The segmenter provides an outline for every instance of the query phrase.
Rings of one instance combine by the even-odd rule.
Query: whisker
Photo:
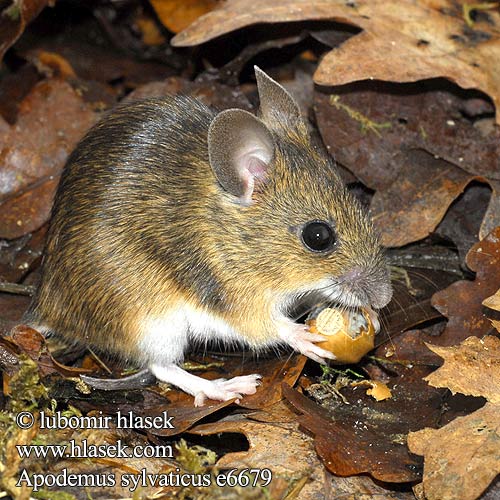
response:
[[[412,275],[417,277],[431,285],[435,290],[439,290],[440,288],[437,283],[436,283],[423,273],[421,273],[412,269],[408,269],[406,270],[409,275]]]

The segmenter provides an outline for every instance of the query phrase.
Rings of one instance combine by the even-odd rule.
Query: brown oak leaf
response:
[[[492,336],[488,336],[481,340],[476,337],[469,337],[459,345],[445,348],[427,345],[444,360],[444,365],[426,378],[430,385],[437,387],[448,387],[452,392],[485,397],[488,401],[485,406],[465,417],[459,417],[440,429],[426,428],[408,435],[408,445],[411,451],[425,457],[423,483],[423,493],[428,500],[473,500],[479,497],[492,481],[500,472],[500,456],[497,451],[500,438],[500,340]]]
[[[302,500],[314,498],[323,498],[324,491],[323,486],[324,479],[323,470],[315,452],[312,438],[299,431],[297,423],[285,424],[271,424],[240,419],[232,421],[225,421],[199,425],[189,431],[202,436],[224,433],[243,433],[249,441],[249,451],[229,453],[221,457],[217,464],[218,467],[228,469],[235,468],[242,469],[249,468],[270,469],[273,474],[273,481],[271,487],[278,489],[280,480],[292,477],[299,479],[302,475],[305,480],[303,487],[295,498]],[[271,498],[283,498],[275,493]]]
[[[14,0],[5,4],[5,2],[2,3],[2,10],[0,10],[0,61],[8,48],[12,46],[24,31],[26,27],[41,11],[45,6],[53,4],[54,0]]]
[[[426,344],[428,348],[445,360],[442,367],[428,375],[424,380],[434,387],[447,387],[454,393],[458,392],[466,395],[481,396],[496,404],[500,404],[500,339],[493,336],[487,336],[482,339],[475,337],[469,337],[457,346],[443,347]]]
[[[326,55],[321,62],[314,76],[315,82],[322,85],[340,85],[355,81],[373,79],[401,82],[409,82],[439,77],[446,77],[463,88],[477,88],[490,95],[497,107],[500,102],[500,73],[496,65],[491,63],[500,49],[500,38],[498,34],[500,23],[500,15],[495,8],[479,10],[474,23],[463,12],[464,2],[449,0],[422,0],[418,2],[395,0],[346,2],[342,0],[255,0],[249,10],[247,0],[228,0],[217,9],[201,17],[171,41],[175,46],[187,46],[196,45],[243,27],[259,23],[271,23],[313,20],[329,20],[356,26],[363,30]]]
[[[497,290],[500,279],[500,227],[497,227],[484,239],[472,247],[467,256],[466,263],[471,270],[477,273],[474,281],[461,280],[454,283],[444,290],[437,292],[432,298],[432,305],[448,319],[448,323],[442,334],[434,339],[432,344],[448,346],[456,344],[472,335],[480,337],[492,331],[492,325],[483,311],[482,301]]]
[[[495,294],[483,300],[483,305],[497,311],[500,311],[500,289],[498,290],[497,290]]]
[[[57,79],[50,79],[38,83],[23,101],[20,107],[16,123],[0,135],[0,157],[2,161],[0,176],[0,238],[13,239],[35,230],[49,219],[52,201],[58,182],[58,178],[68,155],[85,132],[96,120],[98,115],[67,82]]]

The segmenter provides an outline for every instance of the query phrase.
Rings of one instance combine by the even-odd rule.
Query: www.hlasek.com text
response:
[[[16,445],[17,451],[21,459],[32,458],[44,459],[53,458],[59,459],[66,458],[168,458],[173,458],[174,454],[172,445],[141,445],[129,446],[118,440],[113,444],[93,444],[84,439],[80,441],[70,440],[68,444],[48,445]]]

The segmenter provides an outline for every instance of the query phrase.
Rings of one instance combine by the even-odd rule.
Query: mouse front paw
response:
[[[315,342],[320,342],[325,341],[325,338],[321,335],[311,333],[306,325],[288,322],[279,328],[278,333],[280,338],[295,350],[321,364],[326,364],[326,359],[334,360],[336,358],[334,354],[316,345]]]
[[[206,400],[209,399],[221,401],[226,401],[237,397],[237,404],[244,395],[250,395],[255,393],[260,384],[261,376],[257,374],[240,376],[229,379],[218,379],[210,381],[204,380],[203,389],[195,394],[194,406],[203,406]]]

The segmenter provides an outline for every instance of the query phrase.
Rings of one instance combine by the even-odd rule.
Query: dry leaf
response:
[[[42,257],[47,227],[45,224],[39,230],[19,239],[3,242],[0,254],[0,281],[11,283],[19,283],[31,272],[39,266]],[[0,318],[3,312],[0,308]]]
[[[184,29],[201,16],[214,9],[220,2],[219,0],[150,0],[150,2],[163,25],[173,33],[177,33]]]
[[[415,496],[412,491],[401,491],[398,489],[389,489],[382,483],[373,481],[369,476],[363,475],[344,477],[340,477],[327,473],[327,483],[325,489],[325,496],[313,500],[415,500]]]
[[[293,386],[299,377],[307,360],[305,356],[298,354],[282,357],[284,358],[274,356],[268,359],[243,359],[238,356],[229,356],[224,359],[220,370],[212,370],[200,374],[205,378],[213,379],[247,375],[251,373],[257,373],[262,376],[259,386],[255,394],[245,396],[240,401],[239,406],[250,409],[263,409],[271,406],[283,399],[281,387],[284,382]],[[221,354],[218,355],[219,362],[223,359]],[[202,360],[206,362],[206,356]]]
[[[495,294],[483,300],[482,304],[487,307],[488,307],[497,311],[500,311],[500,288]]]
[[[230,368],[231,364],[225,363],[225,367],[230,369],[230,373],[236,376],[242,374],[255,373],[259,373],[262,377],[260,386],[255,394],[247,396],[241,399],[240,406],[251,409],[259,409],[266,408],[274,404],[283,399],[282,390],[282,384],[286,383],[293,386],[301,374],[307,359],[304,355],[293,355],[286,358],[277,358],[266,360],[262,360],[252,363],[246,363],[242,372],[236,365],[233,372]]]
[[[258,373],[262,375],[261,384],[255,394],[242,398],[239,406],[251,409],[271,408],[275,403],[283,399],[281,389],[282,383],[295,384],[302,371],[306,358],[300,354],[283,359],[276,358],[256,361],[248,360],[242,361],[241,357],[235,356],[228,357],[223,363],[218,357],[218,366],[197,373],[206,379],[228,378],[235,376],[252,373]],[[175,428],[153,429],[149,433],[160,436],[171,436],[184,432],[202,419],[219,411],[233,404],[234,400],[219,402],[208,400],[204,406],[194,407],[192,396],[175,388],[169,390],[156,386],[152,386],[147,389],[154,399],[152,403],[137,405],[132,409],[138,415],[154,416],[161,415],[165,409],[172,416],[175,423]],[[113,409],[111,404],[106,403],[105,410],[110,413]],[[204,356],[203,361],[209,364],[210,359]],[[125,412],[123,403],[118,407]],[[94,402],[94,408],[100,403]],[[143,390],[136,391],[139,395]],[[81,403],[75,402],[76,407]],[[102,391],[95,391],[97,395]]]
[[[493,201],[494,196],[489,186],[481,183],[474,183],[467,186],[465,190],[454,202],[448,209],[444,217],[434,231],[437,236],[453,241],[458,251],[460,262],[460,267],[464,268],[467,254],[472,246],[489,233],[494,227],[487,231],[485,235],[480,235],[482,228],[486,226],[486,219],[485,215],[487,208]],[[500,194],[500,188],[496,191]]]
[[[314,434],[316,451],[327,469],[334,474],[341,476],[349,476],[359,474],[368,474],[380,481],[398,483],[414,481],[420,478],[420,461],[409,454],[406,447],[400,438],[408,432],[409,421],[404,421],[408,416],[401,416],[401,407],[405,407],[412,398],[412,392],[398,386],[396,398],[375,404],[381,408],[369,410],[360,403],[356,405],[340,405],[332,413],[288,386],[284,385],[283,392],[286,398],[301,414],[298,418],[300,424]],[[420,421],[427,420],[428,415],[424,415],[429,408],[433,414],[435,394],[427,399],[428,407],[418,415]],[[413,405],[419,402],[414,400]],[[357,395],[358,402],[361,397]]]
[[[457,5],[451,1],[432,2],[358,2],[350,6],[338,1],[302,1],[274,2],[272,7],[265,2],[254,2],[254,8],[250,14],[240,0],[232,0],[200,19],[174,39],[174,44],[192,45],[237,28],[258,22],[276,22],[331,18],[343,22],[347,19],[366,30],[362,34],[354,36],[331,53],[336,55],[345,50],[351,50],[344,63],[335,68],[334,81],[317,81],[328,55],[320,66],[316,75],[316,81],[322,84],[340,84],[372,78],[371,65],[374,59],[380,79],[399,81],[411,81],[444,75],[464,86],[500,90],[500,78],[497,74],[489,75],[493,68],[487,56],[479,68],[474,60],[467,63],[469,77],[479,84],[463,84],[465,76],[463,68],[456,74],[455,58],[480,56],[480,49],[497,51],[498,36],[493,28],[499,17],[495,10],[483,11],[471,28]],[[498,183],[494,179],[498,178],[498,138],[495,129],[487,139],[462,115],[448,114],[449,102],[455,107],[460,101],[459,97],[438,98],[438,91],[430,99],[434,105],[420,103],[411,112],[429,116],[434,127],[439,125],[439,130],[430,129],[426,120],[419,119],[414,127],[406,122],[412,118],[405,115],[408,105],[401,110],[405,124],[391,123],[391,129],[380,129],[381,154],[375,154],[370,140],[357,142],[351,131],[342,126],[323,127],[323,137],[327,131],[335,136],[344,135],[355,155],[362,155],[362,144],[366,143],[367,154],[359,161],[347,161],[339,151],[339,140],[327,140],[339,161],[350,168],[358,164],[355,171],[358,176],[360,168],[373,173],[373,157],[381,158],[383,180],[371,184],[360,174],[361,181],[377,190],[386,182],[393,182],[390,190],[376,193],[372,209],[383,237],[383,243],[388,246],[399,246],[424,238],[434,230],[450,205],[471,181],[489,179],[493,194],[479,234],[482,238],[500,223],[500,191]],[[402,166],[392,160],[393,146],[399,151],[408,147],[423,147],[464,169],[442,160],[438,169],[428,161],[428,168],[422,171],[410,165],[403,169],[395,182],[394,166]],[[393,65],[393,59],[386,56],[387,51],[371,51],[368,45],[353,56],[357,44],[364,44],[364,36],[369,32],[382,43],[388,43],[406,62]],[[418,73],[424,65],[420,59],[409,57],[405,50],[413,55],[413,44],[426,60],[426,72],[419,78]],[[316,106],[318,119],[321,128],[322,116],[331,105],[324,102],[329,96],[325,96]],[[386,99],[401,101],[408,97],[392,93]],[[384,61],[389,78],[380,71],[380,58]],[[454,32],[442,36],[440,28],[442,24]],[[417,37],[421,25],[428,36]],[[380,125],[387,125],[388,116],[382,116]],[[408,173],[412,173],[416,183],[408,182]],[[373,110],[372,102],[361,109]],[[422,100],[422,95],[416,95],[411,101]],[[396,107],[388,105],[390,116]],[[429,168],[435,173],[430,177],[426,174]],[[400,79],[394,77],[394,73],[402,72]],[[440,50],[443,42],[449,50]],[[492,24],[491,32],[483,25]],[[438,51],[440,57],[435,57],[434,50]],[[436,106],[440,111],[436,120]],[[386,137],[392,131],[391,140]],[[482,37],[489,39],[484,44]]]
[[[8,294],[0,293],[0,334],[6,334],[16,325],[20,322],[31,301],[31,297],[12,294]]]
[[[334,11],[335,5],[341,3],[337,0],[322,0],[318,1],[298,0],[276,0],[272,2],[264,0],[253,0],[250,10],[248,0],[228,0],[220,3],[220,7],[194,21],[189,27],[174,37],[170,42],[175,46],[191,46],[200,44],[217,37],[235,30],[258,23],[280,23],[278,22],[329,19],[335,15]]]
[[[39,38],[35,47],[22,37],[16,47],[16,51],[20,56],[38,66],[39,53],[47,52],[58,55],[68,62],[82,83],[78,90],[86,94],[89,88],[99,83],[102,89],[112,95],[113,103],[121,89],[114,84],[110,86],[110,82],[122,81],[127,90],[134,89],[141,84],[164,78],[175,72],[164,64],[150,60],[140,60],[115,49],[111,43],[107,46],[92,44],[77,37],[65,36],[62,40],[60,35],[55,34],[51,37],[47,36]]]
[[[243,433],[249,441],[249,451],[229,453],[221,457],[217,464],[218,467],[227,469],[234,468],[242,469],[255,467],[260,469],[267,468],[271,469],[273,473],[273,483],[281,477],[298,479],[302,476],[307,479],[299,494],[293,497],[299,500],[308,500],[312,498],[323,498],[323,474],[322,467],[315,453],[312,438],[299,431],[296,424],[279,425],[241,420],[201,424],[190,431],[190,432],[203,436],[222,433]],[[282,498],[280,497],[270,495],[274,498]]]
[[[166,40],[154,19],[150,17],[143,14],[139,14],[135,21],[135,25],[140,32],[142,37],[142,41],[145,45],[152,46],[156,46],[164,44]]]
[[[0,156],[2,160],[2,168],[0,174],[0,238],[13,239],[38,229],[49,218],[52,201],[58,182],[58,177],[70,152],[84,133],[97,120],[97,115],[67,82],[55,78],[38,83],[21,104],[16,123],[0,136]]]
[[[219,109],[238,108],[251,111],[252,107],[244,93],[238,88],[231,87],[214,81],[206,82],[195,82],[179,77],[171,77],[161,81],[153,81],[139,87],[128,95],[124,101],[131,101],[139,99],[179,94],[188,95],[200,100],[209,106]]]
[[[497,106],[500,102],[500,73],[492,62],[500,49],[500,38],[498,34],[500,23],[500,14],[494,9],[481,11],[473,25],[469,26],[459,3],[451,0],[422,0],[418,2],[395,0],[346,2],[342,0],[279,0],[272,2],[265,0],[254,0],[249,10],[247,0],[228,0],[217,9],[200,18],[173,39],[172,43],[177,46],[189,46],[199,44],[240,28],[258,23],[272,23],[311,20],[329,20],[356,26],[364,30],[351,38],[323,58],[314,76],[315,82],[321,85],[340,85],[355,81],[373,79],[401,82],[410,82],[438,77],[446,77],[464,88],[477,88],[489,94]]]
[[[352,171],[363,183],[376,190],[387,189],[399,175],[403,180],[405,173],[399,174],[404,166],[404,158],[398,160],[398,155],[414,150],[424,150],[451,163],[465,175],[481,177],[490,180],[500,180],[499,160],[500,152],[500,130],[494,127],[485,134],[473,124],[481,115],[493,113],[494,109],[486,98],[478,98],[476,94],[462,92],[435,81],[401,85],[378,82],[362,82],[335,89],[335,93],[315,92],[315,113],[324,142],[329,146],[338,161]]]
[[[473,500],[478,498],[500,471],[500,456],[497,451],[500,437],[500,338],[487,336],[483,339],[469,337],[458,346],[444,348],[427,344],[429,348],[444,359],[443,366],[425,378],[433,387],[448,387],[453,393],[458,392],[463,394],[484,397],[489,401],[484,407],[465,417],[459,417],[440,429],[427,428],[408,435],[408,444],[411,451],[425,457],[423,484],[423,491],[427,500]]]
[[[382,242],[384,246],[398,247],[420,240],[428,236],[436,227],[442,219],[453,200],[459,196],[467,185],[475,178],[454,165],[423,151],[410,151],[405,155],[400,156],[401,169],[397,178],[387,189],[376,192],[371,205],[373,219],[382,237]]]
[[[392,397],[392,393],[388,386],[384,383],[380,381],[374,380],[365,380],[358,382],[354,382],[350,385],[354,386],[368,387],[366,394],[373,397],[377,401],[382,401]]]
[[[388,306],[381,311],[381,323],[385,326],[377,337],[377,345],[381,345],[387,342],[390,347],[403,332],[420,324],[441,318],[441,316],[431,304],[431,298],[436,289],[443,289],[456,281],[457,277],[455,270],[458,266],[458,261],[455,254],[451,259],[438,247],[423,246],[407,252],[392,252],[393,266],[391,272],[391,280],[393,284],[395,299]],[[424,347],[419,352],[429,352]]]
[[[283,399],[281,387],[283,382],[294,386],[301,373],[307,360],[305,356],[297,354],[281,358],[275,356],[268,359],[245,359],[239,356],[224,356],[220,353],[217,358],[220,366],[197,372],[204,378],[211,379],[228,378],[256,373],[262,376],[260,384],[255,394],[244,396],[240,401],[239,406],[250,409],[264,409],[273,405]],[[168,394],[169,399],[174,398],[174,393],[179,395],[179,401],[188,406],[193,404],[192,396],[187,395],[181,391],[175,389]],[[211,361],[205,356],[201,357],[192,356],[190,360],[197,360],[205,364]]]
[[[431,343],[438,345],[455,345],[471,335],[481,337],[489,333],[492,329],[491,324],[484,314],[482,301],[497,290],[500,279],[500,227],[498,227],[484,239],[472,247],[467,256],[466,262],[469,268],[477,273],[474,281],[457,281],[444,290],[437,292],[432,298],[432,305],[439,311],[448,318],[448,323],[443,333]]]
[[[6,3],[2,3],[2,9],[0,12],[0,61],[8,48],[14,44],[24,31],[26,27],[41,11],[46,6],[52,4],[53,0],[13,0]]]
[[[40,184],[31,185],[28,191],[6,199],[0,206],[1,213],[0,218],[1,229],[0,230],[0,238],[14,239],[36,230],[49,220],[53,200],[59,180],[58,175],[56,178],[46,177],[39,179]]]
[[[213,402],[209,401],[202,407],[194,407],[192,396],[186,394],[179,391],[168,392],[164,395],[158,393],[151,388],[147,390],[123,391],[106,392],[104,398],[100,391],[92,391],[94,398],[87,401],[76,400],[71,403],[82,411],[101,410],[105,413],[111,415],[120,410],[123,415],[131,411],[136,415],[142,417],[159,417],[166,411],[172,418],[174,428],[168,427],[157,429],[151,429],[147,431],[152,435],[166,437],[173,436],[185,432],[202,419],[219,411],[233,404],[232,400],[220,402]],[[118,401],[117,395],[122,395],[126,399],[130,394],[130,399],[134,398],[140,400],[131,402]],[[113,394],[114,399],[110,401],[109,394]]]
[[[24,64],[18,71],[4,75],[0,80],[0,136],[9,131],[9,125],[14,124],[17,118],[18,110],[20,104],[36,83],[40,80],[40,76],[33,64]]]
[[[83,368],[67,366],[56,361],[51,354],[47,347],[45,339],[41,333],[26,325],[22,324],[14,327],[10,333],[10,337],[6,337],[6,341],[10,342],[16,345],[21,353],[25,354],[35,361],[39,370],[40,376],[44,377],[51,374],[58,373],[63,376],[68,377],[76,377],[83,373],[88,373],[90,370]]]
[[[418,2],[394,0],[371,2],[367,0],[356,4],[347,19],[365,30],[325,56],[315,75],[316,83],[324,85],[338,85],[361,80],[372,79],[401,82],[410,82],[444,76],[464,88],[477,88],[490,95],[498,109],[500,102],[500,73],[492,62],[500,50],[500,38],[497,31],[500,26],[500,15],[496,9],[481,12],[473,26],[469,26],[464,18],[461,3],[451,0],[422,0]],[[500,114],[497,114],[497,123],[500,123]]]
[[[496,128],[484,136],[467,116],[483,111],[482,104],[488,105],[487,101],[458,96],[453,92],[444,90],[438,85],[426,84],[399,86],[366,83],[357,87],[348,86],[333,96],[315,92],[315,114],[323,140],[337,161],[354,173],[364,184],[377,190],[370,207],[385,246],[400,246],[425,238],[436,228],[451,204],[472,180],[486,181],[493,191],[479,231],[482,238],[500,223],[500,187],[499,182],[500,130]],[[471,101],[476,101],[476,107],[470,111]]]
[[[466,395],[481,396],[496,404],[500,404],[500,339],[493,336],[487,336],[482,339],[475,337],[469,337],[458,346],[446,347],[434,346],[426,343],[427,347],[444,359],[444,365],[424,379],[434,387],[447,387],[454,393],[458,392]]]
[[[500,406],[488,402],[484,407],[465,417],[457,418],[447,425],[440,429],[432,429],[428,428],[409,434],[408,439],[408,446],[413,453],[425,456],[423,488],[427,500],[474,500],[480,496],[490,483],[500,472],[500,456],[498,452],[498,444],[500,440]]]

